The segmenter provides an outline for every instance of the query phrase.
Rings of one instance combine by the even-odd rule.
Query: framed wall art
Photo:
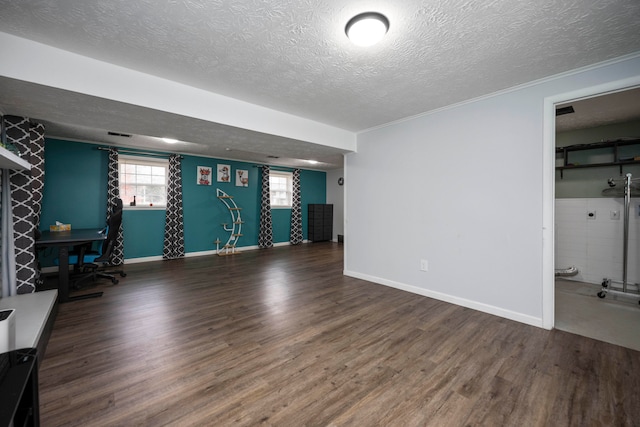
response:
[[[197,184],[200,185],[211,185],[212,175],[212,169],[211,167],[201,166],[197,166]]]
[[[224,164],[218,164],[217,167],[217,182],[232,182],[230,181],[231,173],[231,169],[230,165]]]
[[[249,177],[248,170],[236,170],[236,176],[235,185],[241,187],[248,187],[249,179]]]

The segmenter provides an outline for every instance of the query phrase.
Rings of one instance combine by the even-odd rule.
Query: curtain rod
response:
[[[276,169],[288,171],[291,170],[301,169],[300,168],[296,167],[276,166],[270,165],[255,165],[252,167],[261,168],[268,167],[272,169]]]
[[[152,156],[161,157],[168,157],[173,154],[162,153],[156,152],[141,151],[137,151],[129,149],[121,149],[117,147],[110,147],[98,146],[97,148],[98,150],[109,151],[110,148],[116,148],[118,151],[118,153],[127,154],[132,154]],[[181,159],[185,158],[181,155],[178,156]]]

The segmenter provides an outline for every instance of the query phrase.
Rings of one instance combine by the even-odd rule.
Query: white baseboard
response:
[[[150,257],[127,258],[124,260],[124,264],[135,264],[165,260],[162,256],[148,256]],[[206,250],[208,251],[189,252],[185,254],[185,258],[205,256],[217,255],[216,250]],[[254,245],[250,246],[238,247],[236,252],[241,253],[245,251],[256,250],[260,249],[258,245]],[[58,273],[58,266],[42,267],[42,273]],[[290,242],[281,242],[272,244],[275,247],[289,246]],[[308,243],[308,240],[305,240],[301,243]]]
[[[418,287],[388,280],[344,269],[343,274],[347,276],[402,290],[423,296],[454,304],[501,317],[529,325],[537,327],[543,328],[542,318],[538,318],[531,316],[482,303]]]

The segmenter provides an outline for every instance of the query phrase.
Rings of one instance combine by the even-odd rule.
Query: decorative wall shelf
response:
[[[241,213],[242,208],[238,207],[232,197],[220,189],[216,189],[216,195],[219,200],[223,202],[229,211],[231,216],[231,222],[229,223],[222,223],[223,229],[230,234],[226,243],[221,248],[220,245],[223,242],[218,239],[214,242],[216,245],[216,253],[220,256],[224,256],[237,254],[236,248],[238,239],[242,236],[242,225],[245,221],[242,221],[240,211]]]
[[[27,161],[21,158],[10,151],[3,147],[0,147],[0,169],[26,170],[31,170],[31,165]]]
[[[556,166],[556,170],[559,170],[563,179],[565,170],[586,168],[618,166],[620,175],[623,174],[623,166],[626,165],[640,164],[640,139],[618,139],[620,140],[593,143],[589,144],[580,144],[556,148],[556,157],[562,159],[562,166]],[[606,162],[599,162],[578,164],[570,161],[570,154],[576,152],[590,150],[604,150],[610,150],[609,154],[613,160]],[[620,156],[620,147],[637,146],[636,154],[632,156]]]

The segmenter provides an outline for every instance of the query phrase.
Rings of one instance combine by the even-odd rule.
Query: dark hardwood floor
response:
[[[225,426],[229,425],[318,426],[633,426],[640,424],[640,352],[555,330],[548,331],[398,290],[342,276],[342,246],[331,242],[251,251],[225,258],[216,256],[127,265],[128,276],[116,286],[106,282],[93,288],[104,290],[104,297],[62,304],[40,372],[42,426]]]

